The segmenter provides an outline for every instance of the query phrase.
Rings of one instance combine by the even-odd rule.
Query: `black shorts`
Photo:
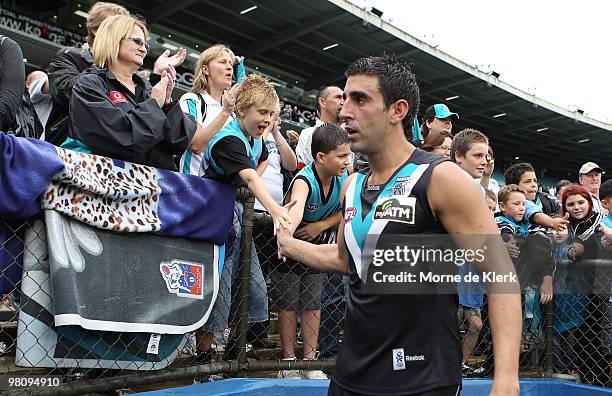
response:
[[[456,396],[460,395],[461,385],[452,385],[423,392],[419,393],[414,393],[406,394],[406,396]],[[366,394],[358,393],[346,390],[338,385],[332,380],[331,380],[327,396],[367,396]]]

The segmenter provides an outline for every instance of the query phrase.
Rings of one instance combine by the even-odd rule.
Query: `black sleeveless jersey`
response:
[[[380,235],[417,234],[446,234],[444,228],[433,216],[427,197],[427,189],[433,167],[446,160],[417,149],[384,185],[367,187],[368,174],[358,173],[347,189],[343,210],[345,224],[344,241],[348,250],[350,289],[344,337],[333,375],[333,381],[346,390],[372,395],[391,395],[417,393],[461,383],[461,362],[462,358],[457,318],[457,294],[374,294],[364,291],[364,279],[372,279],[367,276],[372,257],[362,253],[376,245]]]

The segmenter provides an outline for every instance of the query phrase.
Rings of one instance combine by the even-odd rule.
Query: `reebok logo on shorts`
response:
[[[405,355],[403,348],[397,348],[392,350],[393,360],[393,367],[394,371],[402,370],[406,369],[406,362],[425,362],[425,355]]]

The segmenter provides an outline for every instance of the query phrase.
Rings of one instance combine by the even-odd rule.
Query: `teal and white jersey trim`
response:
[[[359,173],[350,183],[346,192],[345,203],[345,217],[344,240],[350,256],[355,266],[356,272],[364,283],[367,278],[368,268],[373,259],[373,252],[380,236],[390,220],[386,219],[374,219],[377,206],[392,198],[403,201],[416,199],[410,196],[412,190],[430,165],[429,163],[420,165],[408,163],[384,185],[376,201],[363,218],[363,210],[361,200],[361,194],[366,178],[365,174]]]

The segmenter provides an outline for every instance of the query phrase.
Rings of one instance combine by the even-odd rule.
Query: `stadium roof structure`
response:
[[[498,162],[530,161],[539,169],[552,169],[570,173],[574,179],[582,162],[593,161],[612,173],[612,125],[587,117],[582,110],[569,111],[501,81],[495,71],[482,71],[451,56],[397,28],[369,10],[361,8],[347,0],[172,0],[124,0],[118,2],[145,16],[150,27],[163,37],[170,36],[182,45],[198,48],[217,42],[229,44],[236,54],[245,56],[248,64],[304,89],[312,89],[324,84],[343,84],[345,67],[354,59],[383,52],[393,52],[399,58],[409,63],[416,75],[421,89],[421,113],[432,103],[445,103],[460,116],[454,131],[471,126],[482,131],[491,139]],[[70,0],[53,0],[66,3]]]
[[[128,5],[140,10],[147,18],[148,23],[187,34],[197,40],[229,43],[236,53],[273,68],[288,81],[295,81],[307,89],[330,83],[342,83],[346,66],[356,58],[386,51],[395,53],[398,58],[410,63],[418,79],[422,96],[422,111],[431,104],[444,102],[461,115],[456,128],[473,127],[486,133],[490,138],[496,151],[496,157],[507,161],[526,160],[541,168],[557,169],[576,173],[581,164],[592,160],[612,173],[612,125],[589,118],[580,110],[570,111],[538,98],[501,81],[495,72],[483,72],[423,42],[392,25],[370,11],[365,10],[346,0],[226,0],[219,2],[212,0],[176,0],[169,4],[165,1],[130,0]]]

